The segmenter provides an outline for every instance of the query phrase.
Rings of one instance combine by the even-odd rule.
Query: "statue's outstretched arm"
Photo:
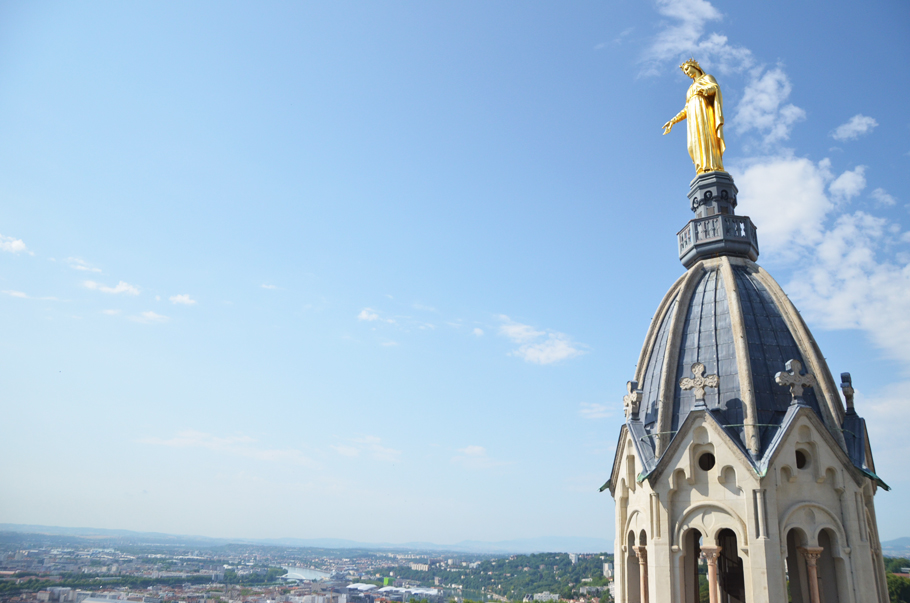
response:
[[[685,108],[670,120],[663,125],[664,135],[668,134],[671,130],[673,125],[681,121],[687,117],[687,113]]]

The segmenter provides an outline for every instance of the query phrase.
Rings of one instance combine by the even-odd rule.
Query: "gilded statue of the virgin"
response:
[[[664,134],[670,133],[673,125],[685,119],[687,120],[687,133],[688,151],[695,165],[697,174],[716,171],[724,171],[722,156],[725,150],[723,130],[724,121],[722,109],[722,95],[718,84],[714,77],[705,73],[694,58],[683,63],[680,67],[693,81],[687,92],[686,107],[663,126]]]

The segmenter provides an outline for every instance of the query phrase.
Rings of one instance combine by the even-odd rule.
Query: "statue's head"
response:
[[[697,61],[693,57],[682,64],[680,67],[688,76],[694,79],[704,74],[704,72]]]

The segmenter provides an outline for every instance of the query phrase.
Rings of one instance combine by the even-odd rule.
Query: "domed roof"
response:
[[[756,465],[771,450],[794,398],[789,387],[776,383],[775,374],[787,371],[787,361],[795,360],[816,379],[816,386],[804,389],[801,402],[813,410],[841,446],[846,446],[841,429],[845,414],[836,385],[814,339],[794,306],[771,276],[748,258],[723,256],[698,261],[669,290],[654,316],[637,365],[635,379],[640,390],[640,408],[629,416],[628,427],[639,436],[634,438],[647,466],[657,461],[698,403],[697,394],[703,392],[703,405]],[[707,378],[701,388],[692,386],[697,377]]]
[[[853,390],[849,372],[841,375],[848,408],[845,412],[837,387],[824,358],[800,314],[774,279],[755,262],[758,256],[757,230],[748,217],[735,215],[738,191],[730,174],[712,171],[693,178],[688,196],[694,217],[677,235],[679,257],[687,272],[676,281],[663,299],[651,323],[625,400],[626,420],[620,439],[628,433],[643,468],[639,481],[653,474],[689,417],[706,416],[724,430],[760,475],[766,470],[775,450],[798,415],[814,416],[858,469],[887,489],[875,474],[864,420],[856,414],[852,404]],[[619,453],[614,460],[614,474],[603,488],[613,485]]]

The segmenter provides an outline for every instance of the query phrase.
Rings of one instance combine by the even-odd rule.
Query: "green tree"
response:
[[[891,603],[910,603],[910,579],[888,573],[887,580]]]
[[[709,603],[710,597],[707,578],[704,574],[699,574],[699,603]]]

